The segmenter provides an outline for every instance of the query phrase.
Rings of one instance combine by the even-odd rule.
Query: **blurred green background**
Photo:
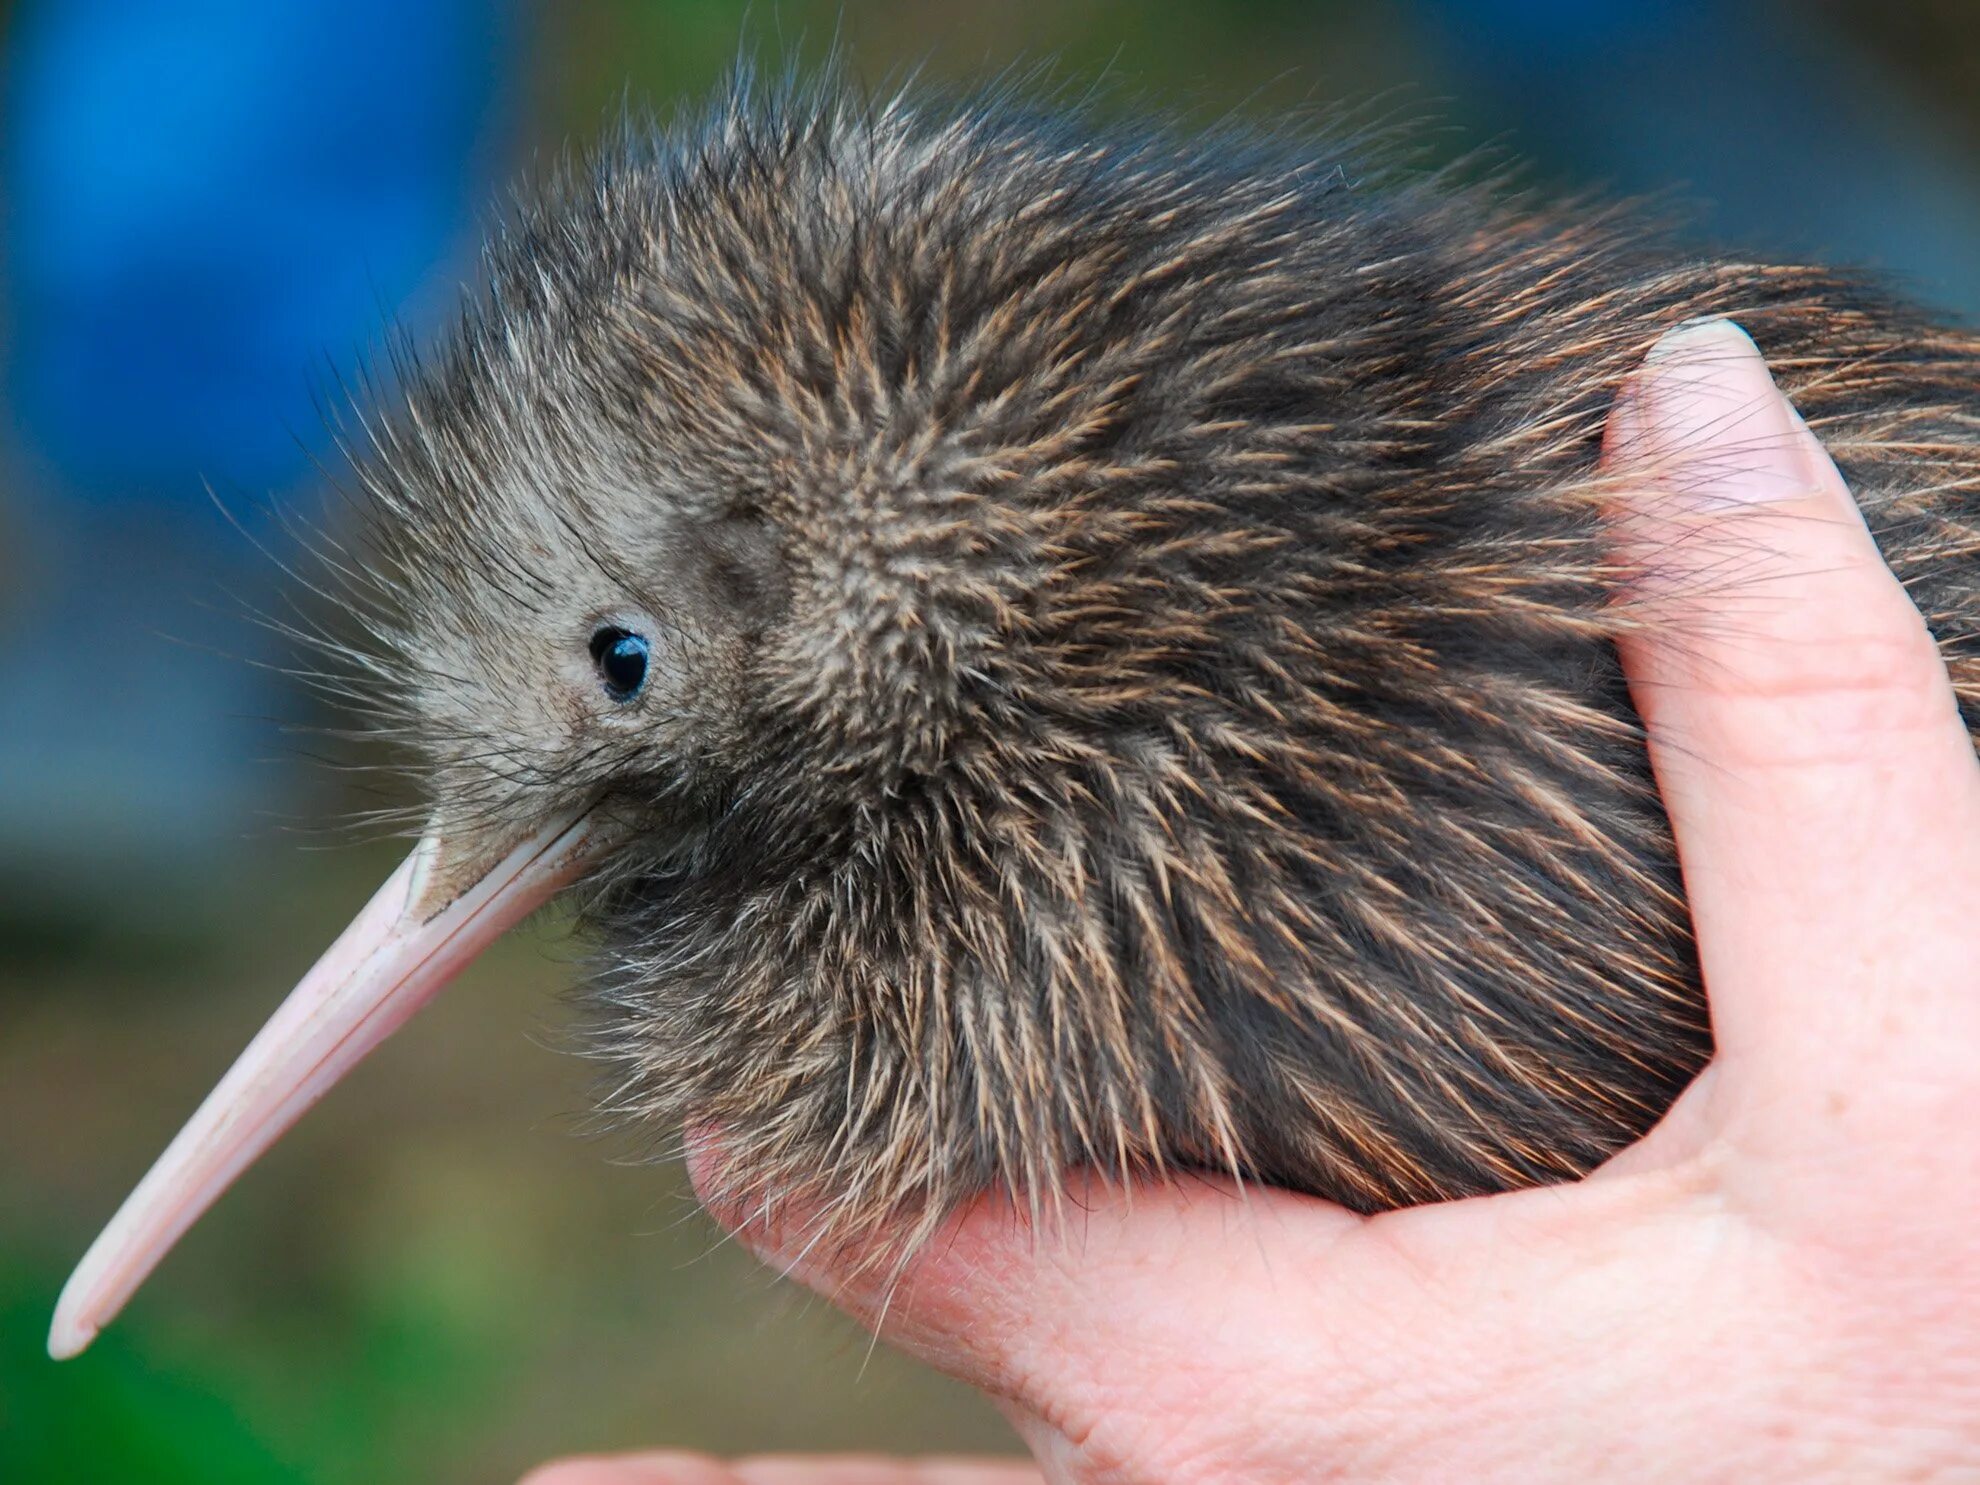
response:
[[[1069,80],[1112,79],[1103,106],[1242,113],[1269,127],[1343,101],[1438,120],[1431,155],[1490,139],[1550,182],[1683,192],[1717,240],[1880,264],[1953,313],[1980,308],[1980,6],[1764,0],[1358,0],[1021,0],[992,6],[953,0],[583,0],[535,5],[358,6],[367,29],[292,78],[224,41],[254,10],[205,0],[169,20],[92,0],[7,9],[7,482],[0,501],[0,1482],[502,1482],[555,1453],[619,1448],[1005,1450],[1012,1436],[980,1399],[898,1358],[755,1267],[697,1214],[677,1168],[608,1159],[624,1149],[580,1139],[590,1070],[562,1052],[575,950],[554,922],[502,945],[315,1112],[201,1224],[92,1352],[58,1367],[41,1350],[52,1302],[70,1266],[180,1121],[404,848],[334,824],[375,801],[281,726],[323,720],[310,701],[253,668],[282,650],[238,624],[238,607],[281,591],[279,525],[250,513],[245,534],[215,519],[201,481],[252,511],[316,498],[308,453],[323,443],[311,406],[393,318],[419,331],[468,272],[474,218],[510,174],[596,133],[626,98],[667,108],[711,91],[744,42],[769,58],[818,57],[836,40],[861,78],[971,79],[1039,60]],[[225,158],[152,218],[147,184],[184,159]],[[328,117],[335,150],[268,144]],[[190,119],[213,129],[213,156],[180,141]],[[262,281],[231,265],[253,250],[278,267]],[[277,233],[264,220],[292,186],[300,203]],[[271,308],[330,285],[309,314]],[[155,159],[130,154],[156,119]],[[347,63],[369,91],[339,92]]]

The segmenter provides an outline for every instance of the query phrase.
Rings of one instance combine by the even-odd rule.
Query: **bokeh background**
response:
[[[68,1268],[207,1086],[404,848],[340,823],[381,798],[306,729],[329,719],[280,673],[296,656],[242,616],[291,595],[283,517],[320,515],[331,454],[322,412],[394,325],[416,336],[452,303],[495,195],[519,171],[597,133],[626,97],[667,111],[708,93],[744,45],[769,58],[818,58],[836,41],[859,76],[970,80],[1036,61],[1075,81],[1109,77],[1102,107],[1150,106],[1287,127],[1341,102],[1426,120],[1425,159],[1488,142],[1542,183],[1673,194],[1694,205],[1701,240],[1879,265],[1952,315],[1980,311],[1980,8],[1960,0],[832,0],[41,0],[0,6],[0,1482],[504,1482],[552,1453],[625,1447],[1009,1449],[1010,1435],[980,1400],[900,1360],[757,1270],[697,1216],[677,1170],[624,1161],[580,1137],[589,1070],[561,1052],[573,950],[555,922],[502,946],[323,1105],[203,1223],[91,1353],[57,1367],[41,1351],[49,1309]]]

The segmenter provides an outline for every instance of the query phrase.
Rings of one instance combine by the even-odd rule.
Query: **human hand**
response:
[[[1289,1192],[1197,1184],[1126,1190],[1089,1181],[1076,1231],[1033,1235],[992,1198],[960,1214],[890,1294],[849,1261],[833,1272],[805,1256],[792,1272],[909,1351],[997,1397],[1052,1481],[1926,1479],[1980,1467],[1980,763],[1923,621],[1880,559],[1832,462],[1785,402],[1743,333],[1719,322],[1683,328],[1661,341],[1610,418],[1607,461],[1620,493],[1617,527],[1645,622],[1623,655],[1680,849],[1718,1048],[1714,1061],[1651,1134],[1580,1183],[1365,1217]],[[890,1485],[1037,1480],[1029,1469],[971,1475],[844,1460],[737,1466],[656,1456],[553,1466],[531,1485]],[[792,1266],[800,1218],[773,1229],[722,1214],[768,1263]]]

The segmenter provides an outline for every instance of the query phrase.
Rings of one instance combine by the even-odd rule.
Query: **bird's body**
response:
[[[424,379],[374,475],[405,592],[413,711],[549,779],[569,754],[517,748],[538,730],[501,700],[542,693],[522,675],[467,697],[435,675],[503,675],[506,607],[534,633],[582,642],[592,617],[533,602],[503,570],[604,573],[598,612],[649,614],[668,637],[667,691],[633,737],[606,737],[605,777],[637,829],[594,913],[608,947],[606,1050],[625,1074],[614,1107],[638,1118],[719,1122],[739,1174],[865,1220],[938,1211],[1000,1179],[1036,1197],[1072,1166],[1222,1168],[1373,1209],[1574,1176],[1648,1128],[1705,1059],[1710,1042],[1673,853],[1611,642],[1624,622],[1595,467],[1611,393],[1662,329],[1714,313],[1744,323],[1837,458],[1944,644],[1964,697],[1980,699],[1980,348],[1838,275],[1683,257],[1630,223],[1527,214],[1441,184],[1360,183],[1353,164],[1297,151],[1080,136],[1046,120],[821,100],[733,107],[693,135],[628,142],[536,208],[490,252],[491,294]],[[441,788],[508,787],[454,766],[440,743]]]
[[[730,102],[696,129],[627,138],[527,209],[489,250],[487,291],[376,424],[363,478],[377,505],[383,645],[369,675],[421,746],[443,834],[508,840],[560,810],[612,821],[589,894],[617,1115],[719,1125],[738,1198],[804,1197],[827,1234],[918,1233],[995,1183],[1048,1205],[1069,1168],[1229,1170],[1371,1210],[1574,1177],[1648,1129],[1707,1058],[1711,1043],[1675,855],[1612,642],[1638,621],[1603,525],[1600,432],[1617,386],[1662,330],[1701,314],[1738,319],[1847,475],[1887,555],[1934,627],[1971,720],[1980,711],[1980,345],[1842,274],[1688,256],[1624,213],[1542,212],[1449,182],[1375,176],[1323,146],[1118,134],[1002,108],[868,105],[826,92]],[[1764,532],[1728,527],[1726,583],[1760,574]]]

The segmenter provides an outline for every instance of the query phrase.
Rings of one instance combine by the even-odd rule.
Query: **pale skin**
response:
[[[530,1485],[1009,1485],[1025,1482],[1980,1480],[1980,763],[1921,617],[1882,562],[1833,463],[1780,395],[1744,334],[1715,322],[1674,331],[1648,359],[1610,419],[1605,463],[1616,484],[1615,531],[1646,621],[1623,655],[1681,853],[1718,1049],[1712,1063],[1648,1137],[1578,1184],[1366,1217],[1300,1195],[1206,1184],[1122,1190],[1090,1182],[1071,1231],[1030,1234],[987,1198],[930,1247],[881,1315],[878,1288],[800,1263],[798,1277],[909,1352],[988,1391],[1012,1419],[1037,1463],[796,1459],[723,1462],[672,1453],[565,1461],[530,1475]],[[738,1235],[768,1263],[790,1266],[786,1233],[743,1223]]]

